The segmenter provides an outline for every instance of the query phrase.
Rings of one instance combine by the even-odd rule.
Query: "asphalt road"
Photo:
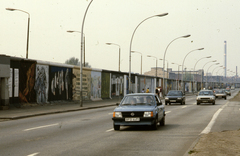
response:
[[[206,104],[196,105],[196,96],[187,96],[186,105],[174,104],[166,106],[166,125],[163,127],[159,126],[158,130],[153,130],[149,127],[121,127],[121,131],[114,131],[111,118],[114,107],[110,107],[72,112],[42,116],[2,122],[0,124],[0,155],[22,156],[47,155],[79,155],[83,156],[102,155],[124,155],[128,156],[139,155],[154,155],[181,156],[185,154],[194,141],[198,138],[201,133],[208,131],[218,131],[235,129],[239,129],[240,118],[239,117],[239,105],[236,103],[229,103],[228,100],[221,99],[217,99],[216,105]],[[233,91],[232,97],[238,92]]]

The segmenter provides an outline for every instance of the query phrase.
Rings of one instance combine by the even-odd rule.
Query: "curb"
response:
[[[107,105],[93,106],[82,108],[73,109],[63,110],[59,110],[50,112],[40,113],[26,115],[22,115],[13,117],[0,117],[0,119],[7,120],[15,120],[25,118],[39,116],[53,114],[63,113],[77,111],[92,109],[101,108],[113,106],[116,106],[116,104],[109,104]]]
[[[195,138],[195,140],[187,150],[183,156],[189,156],[192,154],[187,153],[192,150],[193,150],[196,145],[199,141],[201,137],[201,136],[200,134],[197,138],[196,140]]]

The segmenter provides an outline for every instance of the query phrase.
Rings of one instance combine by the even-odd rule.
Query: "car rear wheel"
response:
[[[225,97],[225,101],[227,98],[228,97]]]
[[[197,106],[198,105],[201,103],[197,102]]]
[[[114,125],[114,130],[120,130],[120,125]]]
[[[211,104],[215,105],[215,101]]]

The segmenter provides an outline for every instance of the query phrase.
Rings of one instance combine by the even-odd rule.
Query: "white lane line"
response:
[[[186,108],[188,106],[184,106],[181,108]]]
[[[59,123],[54,124],[48,125],[36,127],[23,130],[24,131],[28,131],[37,129],[49,127],[59,125]]]
[[[34,156],[40,154],[38,153],[35,153],[31,154],[26,156]]]
[[[113,131],[115,129],[110,129],[105,132],[108,132]]]
[[[108,113],[108,115],[112,115],[114,113]]]
[[[171,112],[172,111],[166,111],[168,112],[164,112],[167,114]]]
[[[228,102],[218,110],[213,116],[211,120],[207,126],[200,134],[208,134],[211,130],[211,129],[213,126],[217,118],[220,113],[228,103]]]

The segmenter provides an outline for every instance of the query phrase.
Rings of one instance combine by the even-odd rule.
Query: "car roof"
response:
[[[130,93],[132,94],[128,94],[125,96],[155,96],[155,93]]]

